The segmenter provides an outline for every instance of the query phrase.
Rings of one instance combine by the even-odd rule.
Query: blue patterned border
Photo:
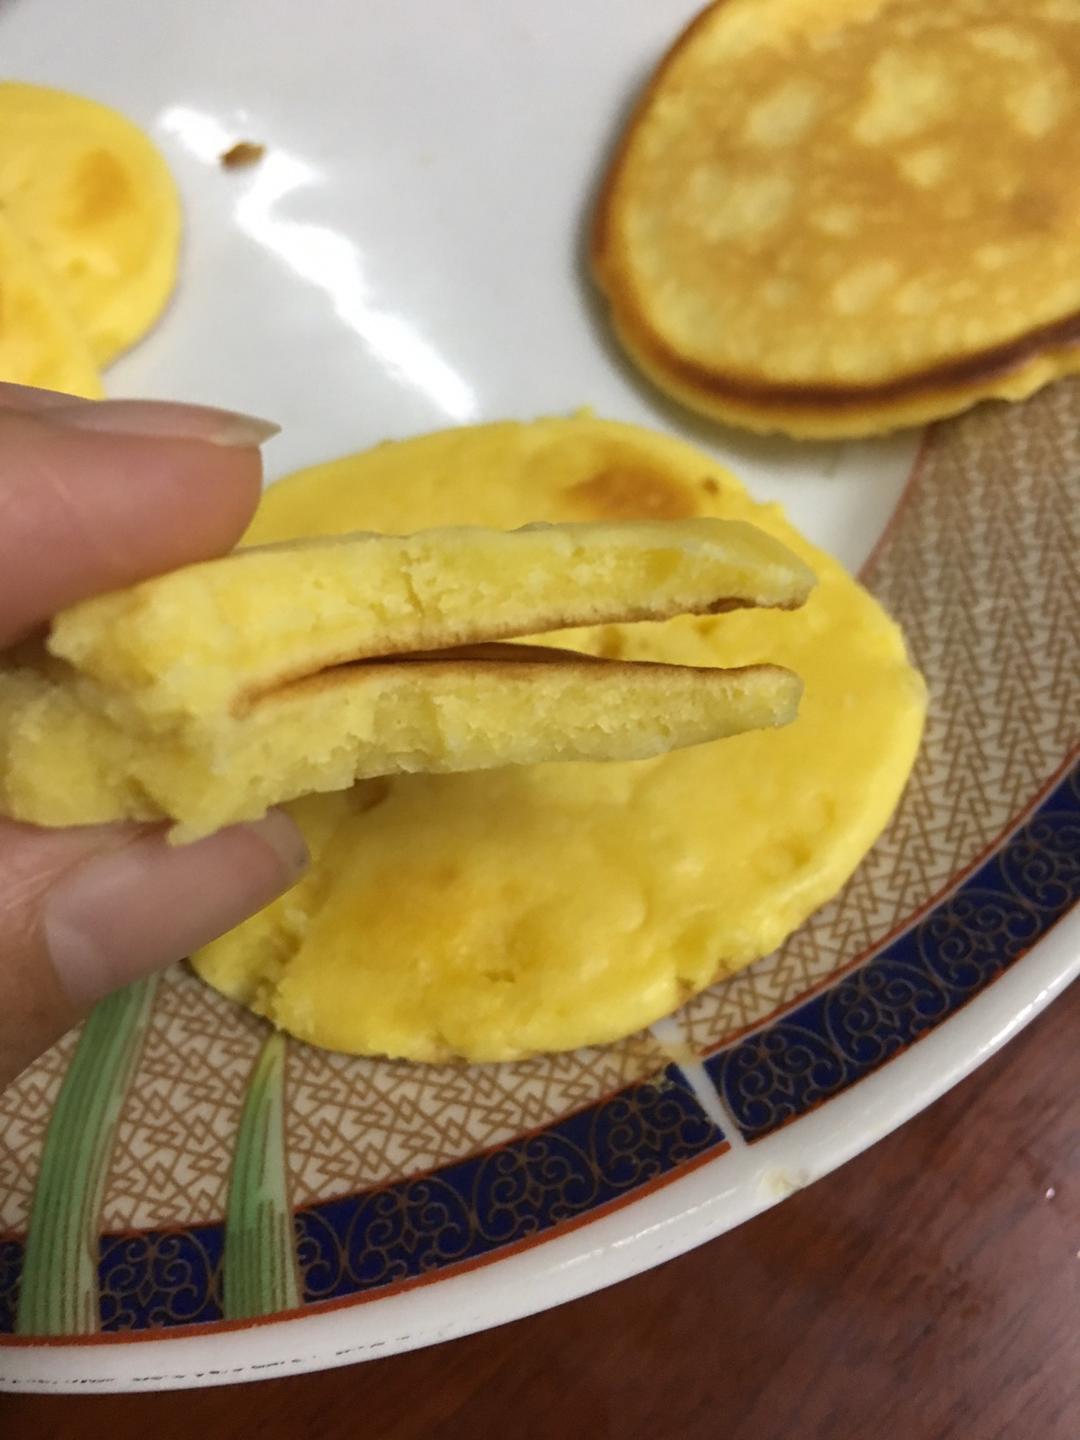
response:
[[[0,1334],[14,1334],[18,1285],[22,1267],[24,1248],[23,1242],[15,1238],[0,1239]]]
[[[224,1318],[221,1297],[223,1225],[215,1224],[182,1230],[148,1231],[102,1237],[98,1265],[100,1322],[103,1333],[209,1322]]]
[[[1034,945],[1080,897],[1080,767],[1076,767],[1055,787],[1031,816],[1001,847],[928,914],[863,965],[793,1011],[707,1060],[706,1069],[745,1138],[752,1142],[770,1134],[862,1079],[957,1011]]]
[[[298,1210],[294,1219],[304,1304],[314,1304],[425,1277],[448,1266],[475,1261],[590,1215],[725,1148],[725,1137],[701,1109],[682,1073],[673,1065],[652,1080],[630,1087],[543,1130],[426,1175]],[[205,1323],[223,1320],[223,1224],[103,1236],[98,1265],[102,1332],[117,1333]],[[15,1240],[0,1242],[0,1333],[13,1333],[22,1246]]]
[[[303,1303],[313,1306],[418,1280],[490,1257],[587,1218],[724,1150],[725,1137],[705,1115],[680,1070],[673,1064],[661,1075],[497,1149],[376,1190],[301,1208],[295,1218]],[[862,966],[795,1010],[707,1060],[706,1068],[745,1137],[752,1143],[862,1079],[953,1014],[1040,939],[1080,895],[1080,766],[1059,783],[999,849],[928,914]],[[198,1324],[222,1320],[222,1225],[103,1237],[99,1263],[102,1330],[111,1334]],[[13,1332],[22,1246],[17,1239],[0,1240],[0,1334]]]
[[[599,1210],[725,1146],[724,1137],[703,1112],[681,1073],[673,1065],[654,1081],[634,1085],[603,1102],[499,1149],[452,1164],[434,1173],[368,1193],[314,1205],[296,1213],[297,1244],[305,1303],[314,1303],[416,1279],[449,1265],[477,1260]]]

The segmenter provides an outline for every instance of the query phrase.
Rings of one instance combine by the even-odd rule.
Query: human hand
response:
[[[43,625],[54,612],[76,601],[231,549],[244,530],[258,501],[261,467],[258,446],[274,428],[227,412],[153,402],[91,402],[0,383],[0,651]],[[279,811],[261,821],[232,827],[191,846],[168,847],[162,826],[131,823],[51,830],[0,820],[0,1086],[6,1083],[108,992],[171,963],[266,905],[295,882],[307,863],[306,847],[294,823]]]

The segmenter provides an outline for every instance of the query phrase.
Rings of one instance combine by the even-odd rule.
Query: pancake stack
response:
[[[927,699],[897,626],[841,566],[798,534],[775,506],[757,504],[711,457],[664,435],[585,417],[452,430],[382,447],[298,474],[271,488],[247,538],[258,545],[363,530],[393,533],[454,522],[509,527],[533,521],[610,523],[666,514],[675,534],[708,518],[755,527],[817,575],[805,602],[795,609],[753,607],[632,623],[603,623],[545,634],[532,642],[617,664],[651,662],[722,676],[765,665],[799,675],[804,688],[796,719],[633,762],[509,765],[471,773],[399,775],[300,800],[289,807],[308,837],[315,865],[300,887],[196,956],[195,968],[212,985],[308,1042],[353,1053],[490,1061],[617,1039],[669,1012],[694,993],[770,952],[843,885],[882,830],[905,784],[919,744]],[[785,561],[786,584],[802,584]]]
[[[45,651],[31,647],[0,672],[0,810],[18,819],[57,826],[134,818],[172,818],[177,840],[190,840],[306,793],[345,789],[358,780],[410,772],[441,773],[544,761],[633,760],[795,718],[801,684],[793,673],[766,663],[726,671],[667,662],[641,665],[496,642],[572,624],[629,622],[755,606],[801,606],[814,583],[810,569],[773,537],[742,521],[701,518],[679,522],[536,525],[509,532],[476,527],[439,528],[401,537],[364,534],[236,552],[73,607],[55,618]]]

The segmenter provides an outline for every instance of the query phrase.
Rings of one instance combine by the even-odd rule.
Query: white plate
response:
[[[163,1310],[103,1269],[100,1324],[136,1329],[9,1339],[0,1352],[0,1386],[117,1389],[213,1383],[318,1368],[433,1342],[507,1320],[630,1275],[722,1232],[857,1153],[955,1083],[1029,1019],[1075,974],[1080,941],[1074,915],[1049,928],[1063,907],[1044,887],[1076,882],[1056,819],[1072,792],[1053,788],[1076,737],[1067,684],[1075,616],[1044,602],[1068,567],[1051,518],[1075,466],[1080,393],[1066,385],[1019,411],[990,410],[937,432],[869,579],[907,625],[938,707],[905,812],[872,861],[867,894],[844,897],[814,922],[793,963],[767,961],[657,1032],[680,1055],[687,1037],[711,1060],[671,1067],[684,1102],[723,1130],[729,1145],[656,1171],[648,1185],[537,1221],[502,1247],[400,1272],[412,1287],[357,1285],[333,1307],[318,1303],[245,1324],[213,1314],[225,1178],[209,1163],[185,1172],[184,1112],[205,1101],[204,1131],[227,1149],[260,1031],[180,976],[149,998],[143,1084],[126,1100],[95,1232],[102,1266],[127,1234],[145,1237],[122,1260],[161,1287],[162,1235],[202,1236],[208,1303],[186,1327],[173,1292]],[[605,0],[537,6],[520,0],[365,0],[296,5],[287,0],[147,6],[138,0],[13,0],[0,13],[4,75],[79,91],[126,111],[162,145],[182,189],[188,228],[179,293],[161,326],[107,375],[109,393],[201,400],[269,416],[285,427],[266,456],[271,476],[347,450],[452,424],[571,411],[579,407],[680,433],[720,456],[761,497],[780,499],[798,525],[856,569],[874,552],[913,469],[919,437],[819,446],[762,440],[707,425],[664,402],[613,348],[581,264],[593,188],[628,105],[650,68],[696,7],[681,0]],[[879,1009],[860,1036],[825,1040],[810,1081],[758,1072],[775,1110],[757,1129],[739,1074],[755,1063],[746,1043],[786,1045],[815,990],[846,1004],[838,978],[856,961]],[[47,1120],[72,1050],[69,1042],[0,1103],[0,1172],[12,1180],[0,1211],[13,1275]],[[923,953],[937,923],[956,927],[977,969],[935,981],[921,998],[904,951],[909,1000],[900,1003],[878,953],[891,934]],[[344,1089],[326,1102],[345,1154],[362,1152],[349,1090],[380,1086],[378,1061],[329,1064]],[[318,1207],[350,1189],[315,1152],[290,1168],[292,1204]],[[969,870],[987,856],[1021,917],[980,929]],[[993,626],[1004,544],[1007,564],[1028,629],[1015,637]],[[485,1132],[465,1099],[456,1154],[512,1149],[513,1134]],[[582,1103],[556,1064],[544,1073],[547,1127]],[[589,1056],[590,1105],[641,1076]],[[1037,712],[1020,720],[1005,671],[1020,644]],[[180,1073],[197,1053],[225,1088],[194,1102]],[[295,1047],[288,1093],[314,1129],[313,1084]],[[217,157],[240,138],[267,146],[258,166],[228,172]],[[421,1124],[447,1134],[435,1100],[396,1067],[388,1086],[416,1085]],[[356,1179],[394,1189],[411,1167],[388,1161]],[[794,1094],[791,1123],[777,1129],[780,1080]],[[977,723],[955,719],[962,686],[982,712]],[[390,1154],[401,1115],[377,1122]],[[1045,437],[1037,464],[1028,461],[1031,435]],[[138,1195],[122,1178],[144,1163]],[[505,1091],[534,1083],[519,1067]],[[456,1159],[444,1149],[427,1168]]]

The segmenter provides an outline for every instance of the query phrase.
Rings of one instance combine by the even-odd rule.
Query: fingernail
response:
[[[157,401],[117,399],[48,408],[47,418],[49,423],[72,429],[125,436],[139,436],[168,439],[194,439],[225,447],[240,448],[256,447],[280,432],[280,426],[259,418],[212,407]]]
[[[271,810],[260,820],[241,827],[257,837],[277,855],[287,879],[287,886],[292,885],[307,869],[310,863],[310,853],[305,839],[297,824],[282,810]]]
[[[281,811],[273,811],[256,823],[235,826],[189,846],[169,847],[162,832],[143,833],[118,849],[95,855],[62,876],[46,898],[43,914],[44,937],[59,981],[74,1005],[83,1008],[111,991],[182,958],[264,907],[294,884],[308,864],[307,846],[294,822]]]

